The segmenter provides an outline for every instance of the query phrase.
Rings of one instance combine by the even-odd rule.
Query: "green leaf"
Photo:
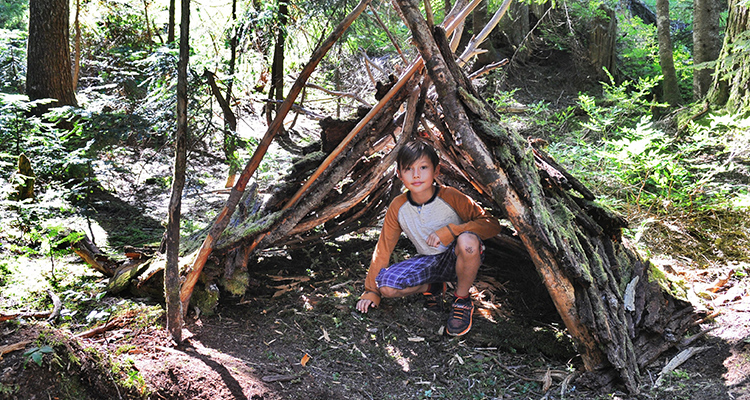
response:
[[[37,351],[31,354],[31,358],[37,365],[41,366],[42,364],[42,359],[44,354],[40,351]]]

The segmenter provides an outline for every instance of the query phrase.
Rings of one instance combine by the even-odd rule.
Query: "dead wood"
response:
[[[123,320],[116,318],[109,321],[105,324],[88,330],[77,334],[73,337],[80,338],[88,338],[93,337],[108,331],[119,327],[123,325]]]
[[[47,292],[51,299],[53,303],[53,309],[50,315],[47,319],[48,322],[54,322],[59,316],[61,312],[63,304],[59,297],[53,291],[48,289]]]
[[[20,312],[0,313],[0,322],[12,320],[20,318],[49,318],[53,311],[39,311],[37,312],[33,311],[31,312]]]
[[[395,127],[393,123],[393,116],[404,100],[409,87],[405,83],[401,87],[407,89],[395,91],[388,101],[383,102],[380,107],[376,106],[373,110],[378,109],[382,111],[376,119],[363,124],[367,117],[358,123],[369,133],[354,140],[357,135],[350,134],[324,162],[328,168],[319,168],[286,204],[282,209],[274,212],[262,221],[263,225],[256,224],[239,229],[249,229],[249,234],[237,231],[223,235],[216,248],[233,248],[238,244],[251,239],[250,249],[263,248],[286,236],[289,231],[328,194],[333,187],[347,176],[355,164],[359,161],[359,156],[350,158],[349,154],[363,155],[382,137],[389,136]],[[304,201],[298,201],[304,196]]]
[[[204,241],[198,253],[192,266],[188,269],[186,278],[182,285],[180,296],[184,312],[188,311],[188,306],[193,289],[213,247],[214,242],[222,233],[226,227],[250,179],[262,160],[273,139],[282,127],[284,119],[307,80],[324,56],[345,32],[351,24],[364,10],[370,0],[362,0],[348,16],[336,27],[332,33],[314,52],[292,87],[287,97],[279,108],[274,119],[253,155],[246,165],[232,190],[230,196]]]
[[[490,64],[484,66],[480,69],[474,72],[467,77],[471,80],[476,79],[496,69],[506,65],[510,62],[507,58],[500,61]]]
[[[3,356],[8,353],[24,349],[28,344],[32,343],[32,341],[28,340],[30,341],[23,341],[7,345],[4,345],[0,346],[0,360],[2,360]]]
[[[484,42],[500,21],[510,7],[512,0],[504,0],[503,4],[498,9],[493,16],[493,17],[482,30],[481,32],[470,40],[465,49],[457,61],[458,65],[462,66],[473,57],[487,50],[478,50],[478,46]]]
[[[80,239],[75,242],[71,243],[71,247],[76,254],[80,256],[83,260],[93,268],[108,277],[114,276],[115,271],[116,261],[113,260],[96,246],[84,233]]]
[[[668,362],[662,369],[659,374],[658,378],[654,384],[654,387],[657,387],[661,385],[666,375],[673,371],[694,355],[708,348],[706,347],[692,347],[686,349],[682,351]]]
[[[207,81],[215,98],[219,104],[223,114],[225,122],[233,134],[237,129],[237,124],[236,117],[229,104],[227,99],[223,95],[215,80],[215,74],[204,68],[203,76]]]

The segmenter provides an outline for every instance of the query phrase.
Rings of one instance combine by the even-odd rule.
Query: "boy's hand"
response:
[[[439,238],[435,232],[434,232],[430,234],[426,240],[427,245],[431,246],[432,247],[438,247],[441,243],[440,239]]]
[[[370,300],[366,299],[362,299],[357,302],[356,306],[357,310],[363,313],[367,313],[368,309],[370,308],[374,308],[376,307],[374,303]]]

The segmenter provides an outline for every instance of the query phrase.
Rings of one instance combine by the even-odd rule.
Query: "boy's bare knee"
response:
[[[458,256],[464,255],[467,256],[479,256],[481,251],[481,243],[479,239],[476,235],[472,233],[464,232],[459,235],[457,239],[456,246],[456,251]]]
[[[379,290],[382,297],[397,297],[398,293],[399,290],[391,287],[380,287]]]

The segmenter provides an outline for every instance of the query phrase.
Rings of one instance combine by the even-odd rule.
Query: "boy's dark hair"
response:
[[[429,144],[419,140],[407,142],[399,151],[396,160],[399,171],[403,168],[411,166],[421,157],[426,156],[432,163],[434,168],[438,166],[439,162],[439,158],[434,148]]]

